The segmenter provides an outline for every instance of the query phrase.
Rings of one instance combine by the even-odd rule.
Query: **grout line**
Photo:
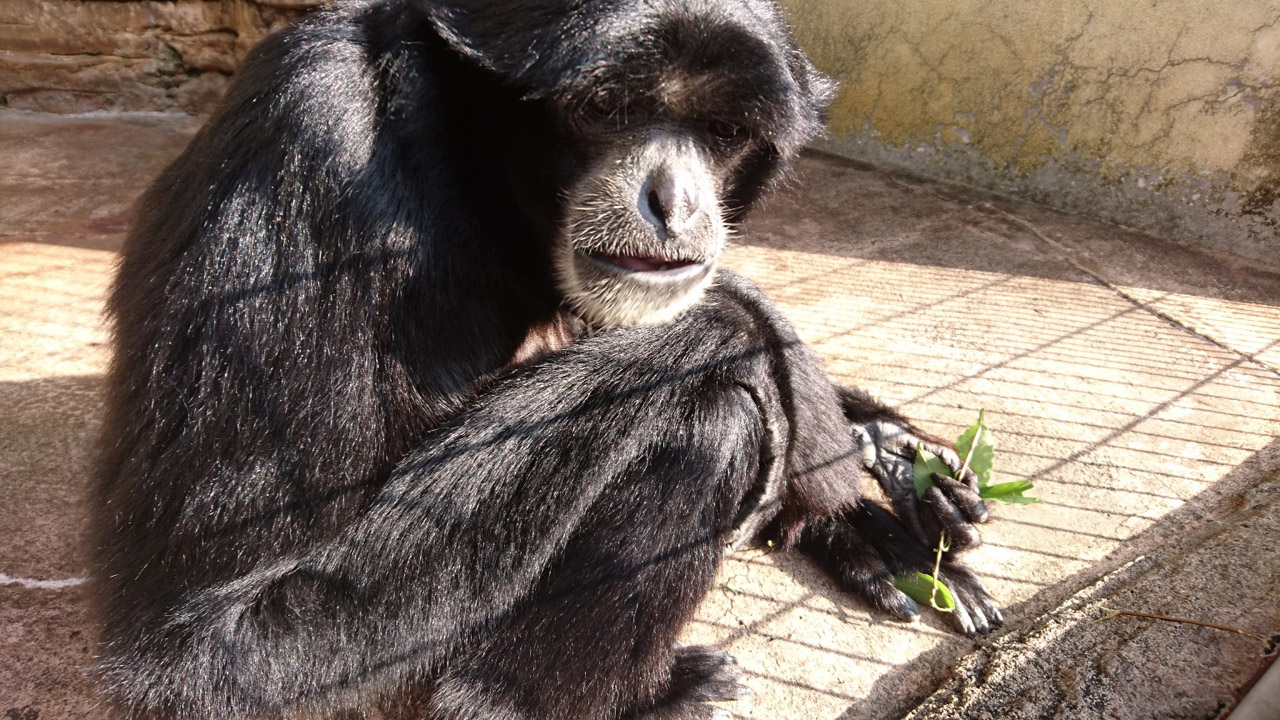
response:
[[[1157,317],[1185,332],[1213,345],[1250,361],[1280,378],[1280,369],[1263,360],[1259,359],[1256,354],[1246,352],[1200,332],[1192,328],[1180,320],[1165,312],[1147,305],[1104,277],[1076,261],[1072,249],[1060,242],[1049,237],[1034,224],[996,206],[988,202],[983,202],[976,206],[995,213],[1015,223],[1031,233],[1043,242],[1060,252],[1064,258],[1073,268],[1089,277],[1140,309]]]
[[[81,577],[53,580],[45,580],[16,577],[0,572],[0,585],[19,585],[27,589],[56,590],[78,586],[87,582],[89,578]]]

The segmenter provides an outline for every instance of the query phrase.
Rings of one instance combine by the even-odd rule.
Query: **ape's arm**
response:
[[[894,586],[893,576],[924,570],[932,573],[939,533],[945,528],[955,550],[978,543],[977,531],[970,522],[986,521],[986,510],[976,491],[976,475],[967,472],[967,483],[936,481],[921,503],[915,497],[912,464],[917,444],[925,446],[959,472],[962,462],[942,440],[919,431],[897,412],[879,403],[861,390],[831,385],[788,322],[755,287],[731,274],[722,273],[719,286],[761,319],[757,332],[778,349],[784,361],[776,365],[781,401],[789,404],[785,414],[806,431],[788,447],[790,453],[802,452],[814,438],[840,432],[834,429],[816,430],[832,420],[823,411],[825,402],[835,402],[852,427],[853,455],[881,482],[910,533],[895,516],[864,498],[832,515],[812,509],[798,516],[785,507],[770,530],[787,545],[793,544],[824,566],[843,585],[881,609],[908,620],[919,615],[915,602]],[[949,556],[942,561],[939,574],[953,592],[957,608],[952,616],[965,634],[983,633],[1004,622],[992,599],[977,577]],[[829,462],[830,451],[791,461],[790,468],[816,468]],[[822,493],[824,474],[792,482],[792,486],[816,495]],[[825,469],[843,473],[845,483],[859,484],[862,475],[850,464]]]
[[[769,512],[792,508],[792,522],[814,510],[816,477],[858,473],[837,413],[821,423],[791,414],[796,382],[823,377],[795,348],[778,349],[736,299],[723,292],[670,326],[620,329],[588,339],[496,383],[457,418],[436,430],[401,464],[364,513],[332,539],[278,559],[265,558],[252,570],[229,581],[192,589],[109,643],[101,667],[116,698],[133,711],[178,718],[233,717],[271,713],[300,703],[326,703],[343,692],[419,678],[445,659],[464,665],[471,647],[519,604],[537,604],[558,557],[585,525],[609,528],[599,543],[630,537],[626,552],[639,560],[609,580],[627,590],[619,596],[574,585],[575,573],[589,579],[598,568],[570,565],[555,571],[556,586],[572,588],[604,618],[627,617],[633,594],[679,597],[674,609],[655,614],[657,627],[632,629],[636,646],[670,646],[674,634],[707,588],[748,493],[755,486],[781,487]],[[625,580],[657,563],[682,563],[666,573],[681,580],[680,588]],[[629,495],[655,492],[659,498],[684,494],[676,510],[692,519],[670,523],[662,502],[630,502]],[[624,645],[593,649],[598,661],[632,652]],[[856,488],[828,501],[850,506]],[[662,533],[630,532],[665,526]],[[816,426],[826,437],[809,437]]]

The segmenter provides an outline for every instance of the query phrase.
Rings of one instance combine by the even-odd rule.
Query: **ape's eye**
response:
[[[718,120],[710,120],[702,124],[705,131],[723,145],[734,147],[744,144],[748,139],[748,134],[742,126],[731,122]]]
[[[621,114],[624,103],[621,95],[613,92],[599,92],[590,96],[585,105],[586,114],[595,119],[611,119]]]

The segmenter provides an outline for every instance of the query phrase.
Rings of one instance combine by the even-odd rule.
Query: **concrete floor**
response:
[[[1043,505],[996,507],[981,546],[968,557],[1007,609],[1008,626],[988,640],[966,640],[935,614],[909,626],[868,611],[796,557],[749,552],[730,559],[687,638],[732,650],[746,671],[755,697],[724,706],[739,718],[1208,718],[1223,714],[1267,662],[1256,639],[1205,627],[1125,617],[1095,624],[1112,607],[1228,624],[1263,637],[1280,629],[1280,284],[1280,268],[1166,241],[953,187],[816,155],[801,159],[798,183],[776,195],[729,255],[729,265],[755,279],[782,305],[837,378],[869,388],[939,434],[953,437],[984,408],[998,441],[997,470],[1002,479],[1032,479]],[[100,308],[133,198],[194,130],[193,119],[166,116],[45,117],[0,110],[0,719],[107,718],[81,668],[90,660],[90,631],[82,610],[84,564],[78,549],[87,463],[100,416],[98,388],[107,357]]]

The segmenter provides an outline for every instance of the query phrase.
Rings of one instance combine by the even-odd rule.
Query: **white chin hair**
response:
[[[698,283],[678,288],[664,288],[658,283],[648,283],[641,277],[623,277],[586,282],[578,275],[571,258],[562,258],[558,265],[562,291],[572,310],[593,327],[600,329],[627,326],[664,324],[676,318],[698,302],[715,277],[715,266],[708,267]]]

